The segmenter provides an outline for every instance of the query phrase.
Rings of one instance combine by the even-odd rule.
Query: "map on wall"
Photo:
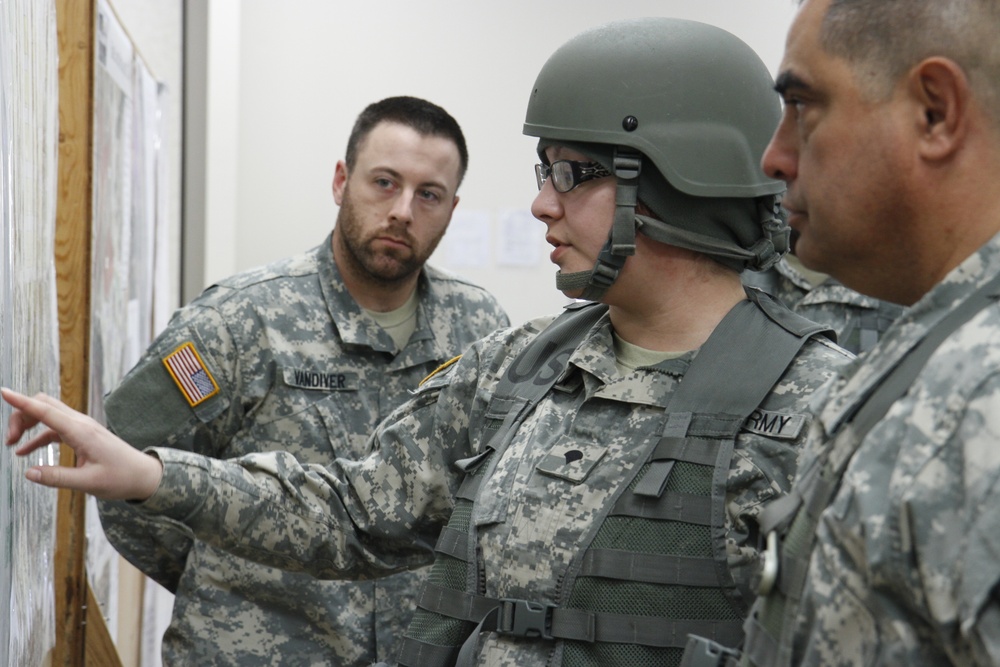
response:
[[[59,396],[58,334],[54,258],[58,89],[55,3],[35,0],[11,0],[0,5],[0,143],[0,271],[0,384],[25,393],[43,392]],[[50,446],[22,460],[3,451],[0,457],[0,519],[5,530],[0,531],[0,665],[44,665],[55,641],[53,583],[55,491],[29,483],[23,478],[26,467],[40,463],[54,464],[58,451]],[[0,408],[0,423],[5,425],[10,413],[6,405]]]
[[[103,423],[103,396],[118,385],[152,340],[158,229],[161,218],[158,182],[161,136],[161,88],[141,58],[110,5],[103,0],[97,3],[95,39],[92,251],[91,279],[89,413]],[[104,535],[94,499],[88,497],[86,513],[87,554],[86,563],[91,586],[104,614],[112,638],[117,638],[119,557]]]

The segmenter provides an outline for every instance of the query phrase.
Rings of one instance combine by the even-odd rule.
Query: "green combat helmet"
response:
[[[703,253],[736,270],[763,270],[773,265],[788,248],[789,229],[777,213],[784,182],[767,178],[758,165],[781,115],[781,106],[766,66],[747,44],[720,28],[688,20],[665,18],[648,18],[613,22],[580,34],[559,48],[542,67],[531,93],[523,133],[539,138],[538,153],[545,162],[544,148],[556,143],[578,151],[607,168],[617,178],[616,211],[610,236],[592,271],[556,275],[559,290],[584,289],[583,298],[598,300],[617,277],[627,257],[634,254],[636,229],[653,240]],[[656,217],[636,214],[635,207],[640,200]]]

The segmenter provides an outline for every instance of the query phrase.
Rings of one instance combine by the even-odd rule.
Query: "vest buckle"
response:
[[[538,603],[517,599],[502,599],[496,632],[529,638],[554,639],[551,633],[552,627],[552,615],[555,605]]]

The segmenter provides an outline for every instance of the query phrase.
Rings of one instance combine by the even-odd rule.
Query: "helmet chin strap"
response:
[[[637,224],[635,213],[642,156],[637,152],[616,146],[613,161],[613,168],[616,179],[616,196],[614,220],[608,240],[602,248],[592,270],[565,274],[557,271],[556,284],[559,291],[573,291],[583,288],[581,298],[594,301],[600,300],[619,275],[628,256],[635,255],[635,237]]]
[[[593,269],[589,271],[582,271],[565,274],[557,271],[556,280],[557,288],[561,291],[575,291],[583,288],[580,298],[595,301],[599,301],[617,278],[627,258],[626,256],[615,255],[612,251],[612,242],[610,238],[603,247]]]
[[[775,196],[764,196],[757,199],[758,220],[762,230],[762,237],[750,248],[743,248],[732,242],[727,242],[670,225],[657,219],[642,215],[635,215],[637,225],[644,235],[658,242],[699,252],[715,258],[736,260],[751,270],[758,271],[765,270],[774,265],[789,248],[790,229],[778,214],[780,199]]]
[[[583,271],[568,273],[564,273],[560,270],[556,274],[556,286],[559,291],[574,291],[586,288],[591,278],[592,271]]]

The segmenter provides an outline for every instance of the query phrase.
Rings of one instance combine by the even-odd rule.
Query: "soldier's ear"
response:
[[[343,195],[347,182],[349,174],[346,164],[343,160],[339,160],[336,164],[332,187],[335,202],[338,206],[342,206]]]
[[[961,146],[968,132],[971,97],[969,82],[963,70],[952,60],[941,57],[933,57],[923,61],[910,71],[907,90],[913,103],[918,134],[919,156],[934,163],[948,158]]]

